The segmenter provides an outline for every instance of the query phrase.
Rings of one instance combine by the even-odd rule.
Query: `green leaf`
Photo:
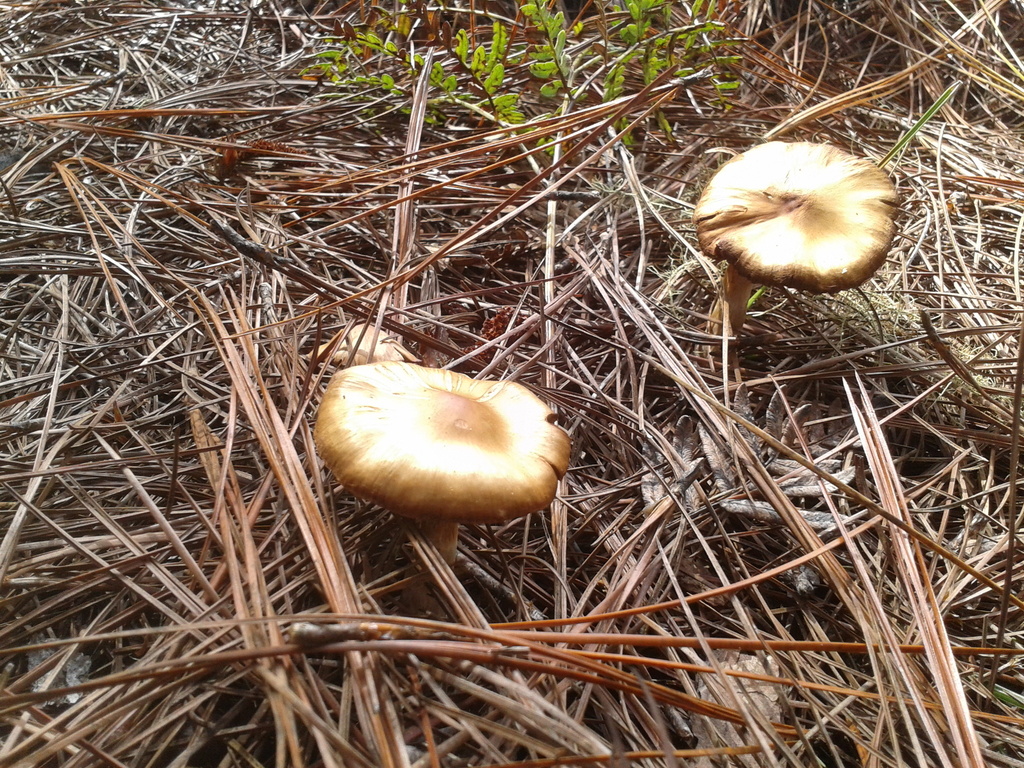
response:
[[[359,36],[359,38],[366,46],[374,50],[381,50],[383,46],[383,40],[371,31]]]
[[[531,73],[535,76],[542,79],[549,79],[557,73],[557,67],[555,63],[551,61],[538,61],[530,64],[529,68]]]
[[[474,50],[470,67],[473,72],[478,75],[484,71],[486,54],[486,51],[481,45]]]
[[[609,101],[613,100],[622,94],[624,81],[624,66],[620,64],[612,68],[605,79],[604,88],[604,100]]]
[[[404,38],[408,37],[412,30],[412,19],[409,13],[402,13],[397,17],[395,27],[397,32]]]
[[[469,43],[467,31],[464,29],[459,29],[455,36],[453,49],[459,61],[465,65],[468,61],[468,57]]]
[[[892,148],[879,163],[880,167],[884,168],[891,160],[906,148],[916,135],[962,86],[962,81],[956,81],[950,86],[943,93],[911,128]]]
[[[444,79],[441,84],[441,88],[448,93],[453,93],[457,90],[458,83],[457,79],[454,75],[450,75]]]
[[[492,97],[495,94],[502,84],[504,80],[505,69],[501,63],[496,63],[486,78],[483,84],[485,92]]]
[[[643,77],[645,85],[648,85],[655,80],[668,63],[664,60],[656,57],[652,57],[644,61],[643,66]]]
[[[557,96],[563,85],[562,80],[554,80],[541,86],[540,91],[541,95],[549,98]]]
[[[1024,696],[1022,693],[1010,690],[1004,686],[996,685],[993,690],[993,696],[999,701],[1003,703],[1014,707],[1018,709],[1024,709]]]
[[[564,52],[566,41],[566,33],[564,29],[560,29],[554,39],[553,46],[555,54],[555,58],[561,58]]]
[[[429,78],[429,82],[433,85],[440,86],[445,76],[445,72],[444,68],[440,62],[434,62],[431,68],[431,72]]]
[[[519,98],[519,94],[504,94],[493,97],[492,102],[496,110],[500,112],[513,108],[517,103]]]
[[[520,123],[524,122],[524,117],[521,112],[517,109],[519,97],[518,94],[504,94],[494,98],[493,103],[497,117],[502,120],[509,123]]]
[[[492,36],[490,48],[487,58],[487,65],[490,69],[495,63],[503,58],[508,45],[508,33],[504,26],[500,22],[495,21],[492,26]]]
[[[632,131],[627,131],[629,122],[627,118],[621,118],[614,123],[614,127],[617,132],[620,133],[620,141],[628,147],[634,146],[635,142]]]
[[[670,138],[673,136],[673,130],[664,114],[661,110],[658,110],[656,114],[656,121],[664,134]]]

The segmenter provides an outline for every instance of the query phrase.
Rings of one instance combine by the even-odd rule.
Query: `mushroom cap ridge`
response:
[[[345,369],[334,375],[323,398],[314,433],[319,453],[348,492],[408,518],[495,524],[545,508],[554,497],[558,482],[568,468],[570,444],[567,434],[553,423],[554,413],[527,388],[514,382],[478,381],[457,373],[400,362],[381,362]]]
[[[833,146],[803,142],[770,142],[747,151],[723,165],[707,186],[693,211],[700,249],[712,258],[727,261],[752,282],[825,293],[856,287],[868,279],[884,262],[895,233],[894,212],[898,201],[895,189],[885,173],[869,160],[849,154]]]

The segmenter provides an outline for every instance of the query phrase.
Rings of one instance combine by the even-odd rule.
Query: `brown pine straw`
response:
[[[531,57],[515,58],[516,46],[542,43],[515,1],[399,4],[410,16],[388,27],[393,8],[356,2],[0,2],[0,766],[829,766],[895,768],[904,765],[995,767],[1024,763],[1020,593],[1024,12],[1010,0],[718,3],[719,28],[704,28],[689,45],[740,57],[729,66],[739,87],[724,94],[708,79],[717,66],[707,51],[681,79],[672,68],[646,81],[637,59],[626,68],[621,95],[606,99],[607,68],[623,51],[624,12],[592,2],[565,29],[577,92],[542,96]],[[475,376],[515,380],[533,388],[572,436],[574,457],[552,509],[500,527],[463,526],[455,568],[387,512],[358,501],[339,488],[316,456],[310,428],[332,367],[316,357],[320,346],[356,323],[387,333],[429,363]],[[718,282],[714,265],[699,254],[689,219],[704,180],[728,157],[769,138],[828,142],[878,161],[954,81],[964,84],[887,167],[900,193],[899,236],[882,271],[860,290],[823,298],[770,289],[751,308],[742,337],[726,340],[705,333]],[[472,69],[453,52],[459,29],[485,48],[499,17],[513,41],[499,92],[519,94],[523,123],[498,124]],[[425,74],[414,76],[395,54],[351,47],[356,35],[373,31],[427,57],[459,81],[455,100]],[[331,46],[349,52],[347,85],[301,72]],[[671,4],[676,53],[699,20]],[[402,597],[413,582],[430,596],[416,609]]]

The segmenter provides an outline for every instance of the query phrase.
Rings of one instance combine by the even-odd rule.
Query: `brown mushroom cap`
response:
[[[898,201],[894,187],[883,171],[867,159],[855,157],[835,147],[821,144],[772,142],[754,148],[724,164],[709,183],[695,207],[694,220],[701,249],[712,258],[728,261],[739,273],[755,283],[827,293],[859,286],[883,264],[895,233],[894,212]]]
[[[568,468],[570,441],[565,432],[553,424],[554,413],[528,389],[514,382],[478,381],[457,373],[400,362],[382,362],[348,368],[334,375],[323,398],[314,433],[320,454],[347,491],[360,498],[377,503],[398,515],[415,519],[475,523],[500,523],[544,508],[553,500],[558,482]]]

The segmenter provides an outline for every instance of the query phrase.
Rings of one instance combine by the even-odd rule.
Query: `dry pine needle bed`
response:
[[[645,0],[552,8],[507,0],[379,5],[349,1],[0,2],[0,766],[286,766],[455,768],[465,766],[1018,766],[1024,764],[1019,456],[1021,436],[1024,8],[1011,0],[667,3]],[[339,350],[366,355],[346,332],[369,323],[393,356],[483,379],[518,381],[553,409],[573,448],[550,509],[499,525],[459,527],[458,554],[450,564],[415,527],[345,492],[314,450],[313,422]],[[946,93],[948,98],[884,167],[900,199],[890,258],[862,288],[821,296],[774,287],[755,297],[738,338],[708,332],[720,267],[699,253],[691,215],[702,188],[728,158],[767,140],[825,142],[878,163]]]

